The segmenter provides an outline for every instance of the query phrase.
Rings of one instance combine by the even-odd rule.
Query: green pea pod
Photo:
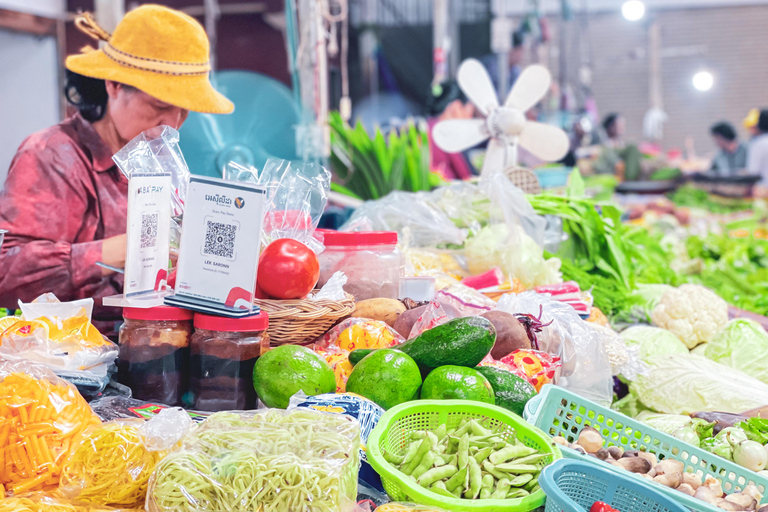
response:
[[[549,454],[535,454],[515,459],[512,461],[516,464],[530,464],[538,462],[549,457]]]
[[[456,496],[447,490],[445,485],[443,481],[438,481],[433,484],[430,488],[431,491],[442,496],[453,498]]]
[[[427,437],[427,435],[426,431],[415,431],[411,433],[411,439],[415,441],[417,440],[421,440]]]
[[[438,440],[438,442],[443,440],[446,436],[446,433],[447,429],[446,424],[441,424],[434,432]]]
[[[476,499],[479,495],[482,485],[482,479],[480,465],[476,462],[474,458],[469,458],[469,487],[468,496],[465,492],[465,497],[472,499]]]
[[[433,461],[433,465],[437,467],[438,466],[442,466],[447,464],[447,462],[441,455],[436,453]]]
[[[428,487],[437,481],[453,476],[457,471],[457,467],[450,465],[443,465],[445,466],[436,467],[429,470],[416,479],[418,484],[424,487]]]
[[[540,489],[540,487],[537,483],[530,491],[531,495]]]
[[[401,470],[407,475],[411,475],[415,469],[421,462],[425,454],[429,452],[431,447],[430,439],[426,438],[419,442],[418,448],[415,454],[409,463],[405,463],[405,467]]]
[[[490,499],[493,492],[493,490],[491,489],[486,488],[482,488],[480,492],[479,499]]]
[[[528,492],[522,489],[510,489],[506,495],[506,499],[515,499],[527,496],[530,494]]]
[[[532,474],[523,474],[517,476],[511,480],[511,487],[521,487],[525,485],[530,482],[534,478]]]
[[[482,464],[488,457],[493,451],[493,447],[487,447],[480,450],[473,456],[476,461],[478,464]]]
[[[480,425],[477,421],[473,420],[470,423],[470,427],[472,431],[475,436],[486,436],[494,434],[489,430]]]
[[[508,475],[506,473],[498,471],[493,464],[486,460],[483,462],[482,467],[498,480],[507,479]]]
[[[418,479],[432,467],[437,456],[434,452],[430,451],[423,456],[421,461],[418,466],[416,466],[411,474],[414,478]]]
[[[535,477],[525,485],[524,489],[532,493],[534,492],[534,488],[538,487],[538,477]]]
[[[434,433],[430,432],[426,432],[426,436],[427,438],[430,442],[430,448],[434,450],[438,443],[438,439],[436,435]]]
[[[445,444],[438,444],[438,445],[435,449],[436,452],[440,454],[442,454],[446,452],[446,448],[447,448]]]
[[[510,488],[510,480],[506,478],[501,478],[498,482],[495,490],[490,499],[505,499]]]
[[[462,424],[454,434],[454,436],[459,437],[459,438],[465,434],[466,433],[470,432],[472,425],[471,425],[474,421],[473,419]]]
[[[451,491],[449,491],[453,497],[457,498],[461,498],[462,492],[463,490],[461,486],[459,486],[457,487]]]
[[[523,445],[508,445],[507,447],[492,454],[489,457],[490,462],[497,465],[512,459],[523,457],[536,453],[535,449],[527,447]]]
[[[498,471],[509,473],[519,474],[526,473],[538,473],[541,469],[537,466],[533,465],[521,464],[517,464],[513,462],[511,463],[496,464],[495,467]]]
[[[416,441],[411,443],[406,451],[402,464],[407,464],[411,462],[415,456],[420,446],[420,441]]]
[[[446,483],[446,487],[448,491],[453,492],[455,488],[460,488],[463,492],[463,485],[467,474],[469,470],[467,466],[459,469]]]
[[[383,456],[386,461],[393,465],[398,466],[403,463],[404,459],[404,455],[396,455],[385,450],[383,450],[382,453]]]
[[[464,434],[461,438],[459,443],[458,452],[457,450],[458,458],[458,466],[463,467],[468,464],[469,452],[468,453],[469,445],[469,434]]]

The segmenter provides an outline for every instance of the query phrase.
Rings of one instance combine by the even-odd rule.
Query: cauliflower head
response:
[[[653,310],[651,317],[653,324],[674,334],[685,344],[688,349],[692,349],[702,343],[708,342],[728,323],[728,305],[723,299],[710,290],[700,285],[686,284],[667,291]]]

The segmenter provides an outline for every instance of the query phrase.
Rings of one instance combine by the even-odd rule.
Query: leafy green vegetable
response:
[[[746,319],[734,319],[727,324],[706,346],[704,354],[707,358],[720,363],[740,370],[768,384],[768,333],[759,323]]]
[[[768,419],[754,418],[748,418],[748,419],[737,424],[736,426],[742,429],[750,440],[756,441],[763,445],[768,444]]]
[[[753,208],[753,201],[748,199],[737,199],[725,198],[711,195],[704,190],[695,187],[691,185],[687,185],[677,189],[668,197],[678,206],[704,209],[713,213],[729,213],[747,210]]]
[[[640,325],[632,327],[621,332],[620,335],[624,340],[628,347],[635,346],[640,346],[640,359],[645,360],[653,356],[675,354],[687,354],[689,351],[682,341],[669,331],[657,327],[645,326]]]

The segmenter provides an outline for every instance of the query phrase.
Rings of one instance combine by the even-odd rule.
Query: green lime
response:
[[[346,385],[346,391],[360,395],[373,401],[386,410],[401,403],[418,398],[418,392],[422,383],[421,374],[418,366],[411,357],[395,349],[382,349],[372,352],[355,365]]]
[[[495,400],[493,388],[487,379],[477,371],[469,367],[447,365],[439,367],[429,373],[424,381],[421,392],[421,399],[454,399],[471,400],[494,404]]]
[[[308,348],[296,345],[282,345],[269,351],[258,359],[254,368],[253,376],[254,388],[260,400],[268,407],[287,408],[290,397],[299,391],[303,391],[308,396],[335,392],[336,386],[334,372],[323,358]]]

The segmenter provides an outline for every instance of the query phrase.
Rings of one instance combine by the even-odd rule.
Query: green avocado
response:
[[[489,381],[494,391],[496,405],[507,409],[516,414],[522,416],[526,403],[537,394],[536,390],[529,382],[510,372],[496,367],[483,366],[474,368],[480,373]]]
[[[268,407],[286,409],[289,404],[290,397],[299,391],[303,391],[308,396],[335,392],[336,384],[334,372],[323,358],[313,351],[305,347],[296,345],[283,345],[270,350],[258,359],[254,368],[253,377],[254,388],[259,399]]]
[[[420,399],[454,399],[471,400],[494,404],[495,400],[493,388],[487,379],[475,369],[462,366],[449,365],[438,368],[429,373],[423,384]]]
[[[355,366],[346,383],[346,391],[360,395],[373,401],[386,410],[398,404],[418,398],[418,393],[422,383],[421,374],[418,366],[411,357],[398,350],[392,349],[382,349],[373,352],[366,356]]]
[[[496,339],[496,331],[491,322],[483,317],[476,316],[455,319],[426,331],[414,338],[396,347],[399,350],[410,356],[422,369],[427,371],[446,365],[462,366],[472,368],[481,362],[494,346]],[[376,349],[358,349],[350,352],[349,359],[350,363],[354,365]]]

